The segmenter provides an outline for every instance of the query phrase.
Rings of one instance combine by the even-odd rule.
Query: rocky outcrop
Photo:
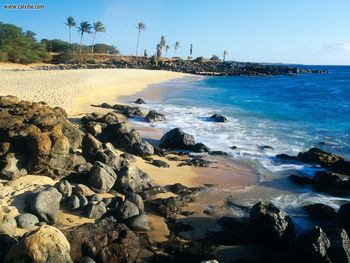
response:
[[[331,207],[327,205],[319,203],[315,204],[313,204],[305,206],[304,207],[305,210],[310,214],[311,218],[315,220],[328,221],[333,221],[333,222],[337,220],[337,214],[335,210]]]
[[[152,123],[150,122],[166,121],[165,115],[157,112],[153,110],[152,110],[146,115],[145,119],[146,121]]]
[[[100,162],[95,162],[90,171],[90,174],[88,180],[90,188],[95,191],[99,193],[107,193],[114,185],[118,176],[115,173],[112,168]]]
[[[49,224],[54,224],[57,222],[61,198],[62,200],[62,195],[56,188],[52,187],[48,187],[48,188],[31,193],[27,196],[25,201],[26,205],[26,209],[37,216],[42,220]]]
[[[219,122],[223,123],[228,122],[228,118],[220,114],[214,114],[210,117],[210,121],[211,120],[215,122]]]
[[[67,238],[71,246],[71,250],[70,254],[72,259],[75,260],[84,256],[89,257],[97,262],[113,262],[117,263],[126,262],[135,262],[140,251],[143,249],[140,244],[138,237],[123,224],[118,223],[114,218],[106,218],[94,223],[90,223],[62,231]]]
[[[271,245],[275,247],[286,246],[293,244],[295,237],[294,226],[290,217],[282,210],[278,208],[271,203],[265,203],[259,202],[253,206],[250,212],[250,226],[252,230],[252,235],[261,245],[265,246],[269,246]]]
[[[184,132],[180,129],[176,128],[169,131],[165,134],[163,136],[159,145],[159,147],[167,149],[171,149],[188,150],[195,145],[195,141],[193,136]]]
[[[305,152],[300,152],[297,157],[300,161],[308,163],[315,163],[320,165],[323,167],[327,168],[336,173],[344,174],[346,175],[350,175],[350,162],[344,160],[341,156],[327,152],[324,151],[318,148],[312,148]]]
[[[138,168],[129,164],[127,164],[127,165],[123,167],[118,175],[118,177],[116,182],[116,186],[119,190],[128,192],[139,193],[147,189],[155,187],[155,183],[148,174],[144,172]]]
[[[68,174],[77,164],[83,161],[80,157],[73,153],[81,144],[82,134],[77,126],[70,123],[64,110],[60,108],[52,108],[41,103],[34,103],[7,96],[8,97],[0,97],[0,142],[2,150],[0,156],[0,174],[7,179],[14,179],[27,173],[36,174],[41,174],[53,177],[64,176]]]
[[[350,180],[349,176],[322,171],[319,171],[314,175],[312,184],[315,190],[318,191],[329,193],[336,195],[348,195],[350,192]]]
[[[64,263],[69,263],[73,262],[69,254],[70,250],[70,245],[65,237],[61,231],[51,226],[43,226],[38,229],[32,232],[27,235],[15,245],[12,248],[8,253],[5,260],[6,263],[19,262],[41,262]]]

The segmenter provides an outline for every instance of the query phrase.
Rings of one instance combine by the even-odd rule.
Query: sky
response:
[[[101,20],[107,29],[106,33],[99,33],[96,38],[96,42],[114,45],[119,49],[122,54],[135,54],[137,35],[136,25],[141,20],[148,26],[146,31],[141,33],[139,55],[145,48],[150,55],[154,54],[156,45],[163,34],[172,49],[167,56],[172,55],[174,42],[179,41],[181,45],[176,55],[187,58],[191,44],[193,44],[193,57],[210,57],[214,54],[222,56],[224,49],[228,51],[227,60],[258,62],[285,63],[320,65],[350,65],[350,0],[0,0],[0,22],[13,24],[36,33],[39,40],[43,38],[69,40],[67,26],[63,23],[68,16],[73,16],[77,22],[85,21],[94,22]],[[45,4],[45,10],[6,10],[2,7],[6,4]],[[92,35],[86,35],[83,44],[92,45]],[[79,42],[78,33],[74,29],[73,40]]]

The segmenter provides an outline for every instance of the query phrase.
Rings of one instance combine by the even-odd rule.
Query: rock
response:
[[[126,223],[130,228],[131,229],[135,231],[149,231],[150,229],[149,220],[147,216],[148,215],[142,214],[141,215],[133,217],[127,220]]]
[[[28,213],[24,214],[23,214],[19,216],[18,215],[17,222],[19,227],[24,229],[28,229],[33,228],[38,222],[39,224],[39,220],[35,215]]]
[[[298,239],[298,247],[302,254],[302,259],[306,262],[325,262],[327,251],[330,246],[330,242],[327,236],[319,226],[313,227],[313,229],[306,233],[301,235]]]
[[[313,178],[313,186],[316,191],[320,191],[330,193],[336,195],[348,195],[350,192],[350,180],[349,176],[332,173],[321,171],[317,171]]]
[[[4,260],[9,251],[18,241],[16,238],[10,235],[6,234],[0,234],[0,248],[1,246],[0,253],[0,262],[4,262]]]
[[[161,141],[159,145],[160,148],[172,149],[187,150],[191,148],[191,147],[195,145],[195,141],[193,136],[188,134],[184,132],[180,129],[178,127],[167,132],[161,139]]]
[[[331,246],[329,248],[327,252],[327,254],[330,260],[330,262],[350,262],[350,240],[348,235],[345,230],[337,227],[327,227],[329,228],[325,230],[330,241]]]
[[[210,151],[209,153],[210,155],[219,156],[227,156],[230,155],[226,152],[220,151]]]
[[[93,163],[95,162],[95,157],[96,153],[100,150],[103,150],[102,143],[90,134],[86,134],[83,138],[82,143],[82,152],[84,157],[88,162]]]
[[[318,148],[312,148],[305,152],[300,152],[297,157],[300,161],[307,163],[313,163],[321,165],[323,167],[327,168],[336,173],[344,174],[346,175],[350,175],[350,162],[344,160],[341,156],[327,152],[324,151]]]
[[[143,114],[139,107],[133,107],[125,105],[118,104],[114,104],[112,108],[122,114],[128,117],[133,117],[138,116],[142,117],[143,115]]]
[[[100,162],[95,162],[93,166],[90,171],[90,175],[88,179],[89,185],[89,187],[93,190],[99,193],[107,193],[114,185],[116,181],[117,177],[117,176],[113,170],[113,169],[106,165]]]
[[[154,147],[149,143],[145,141],[142,141],[144,142],[133,144],[134,149],[133,153],[134,152],[140,156],[144,157],[149,156],[154,154]]]
[[[9,252],[6,257],[5,262],[9,263],[12,262],[36,262],[69,263],[73,262],[69,254],[70,250],[70,245],[65,237],[60,230],[51,226],[43,226],[37,230],[32,232],[27,235],[12,248]]]
[[[68,198],[67,198],[66,202],[66,206],[69,211],[73,211],[79,208],[80,206],[80,200],[78,196],[74,195],[73,195]]]
[[[155,187],[155,183],[151,178],[149,175],[133,165],[128,164],[123,167],[118,175],[116,185],[119,190],[136,193],[139,193],[147,189]]]
[[[103,199],[101,195],[97,194],[94,194],[88,197],[88,199],[89,203],[96,204],[99,202],[103,201]]]
[[[46,189],[38,191],[32,193],[27,196],[25,201],[27,210],[37,216],[42,220],[49,224],[54,224],[57,222],[60,205],[60,202],[62,198],[62,194],[58,192],[57,188],[51,187],[46,188]]]
[[[160,160],[153,160],[152,163],[154,166],[161,168],[167,168],[171,166],[166,162],[161,160]]]
[[[124,152],[126,153],[121,154],[120,156],[125,159],[131,163],[135,163],[136,161],[136,157],[134,155]]]
[[[17,223],[15,219],[9,215],[5,214],[4,212],[0,211],[0,235],[6,234],[9,235],[14,235],[17,225]]]
[[[213,114],[210,118],[212,121],[226,123],[224,122],[228,122],[228,118],[220,114]]]
[[[5,155],[9,152],[11,148],[11,144],[8,142],[0,142],[0,157]]]
[[[62,195],[63,199],[70,197],[72,195],[72,191],[73,189],[70,183],[66,180],[59,182],[57,182],[54,186]]]
[[[262,145],[258,147],[259,149],[264,151],[267,150],[274,150],[274,148],[272,146],[268,145]]]
[[[100,219],[107,211],[107,210],[104,203],[103,202],[99,202],[96,204],[88,204],[87,208],[86,209],[86,216],[89,218],[96,219]]]
[[[341,205],[338,211],[338,217],[339,223],[349,234],[350,232],[350,203],[346,203],[346,204]]]
[[[335,210],[331,207],[327,205],[319,203],[315,204],[313,204],[305,206],[304,207],[304,208],[310,215],[314,220],[329,221],[336,221],[337,217],[337,214]]]
[[[69,153],[70,147],[70,143],[68,139],[61,133],[59,132],[55,132],[57,133],[53,133],[50,135],[50,139],[52,143],[52,145],[51,152],[54,154],[58,154],[65,155]]]
[[[78,196],[80,205],[80,208],[82,208],[88,205],[88,200],[84,195],[80,194],[76,195]]]
[[[278,247],[279,246],[289,245],[293,243],[294,239],[295,239],[294,226],[290,217],[283,211],[275,206],[271,203],[265,203],[259,202],[253,206],[250,212],[250,224],[254,238],[262,245],[267,246],[273,245]]]
[[[279,154],[275,156],[277,157],[276,158],[281,160],[298,161],[298,158],[294,156],[292,156],[285,154]]]
[[[212,162],[211,161],[199,156],[197,157],[192,157],[186,160],[186,161],[185,165],[201,167],[209,167]]]
[[[78,165],[75,167],[75,171],[79,173],[89,173],[91,168],[92,168],[92,164],[90,163],[86,163]]]
[[[197,143],[190,148],[193,152],[203,153],[207,153],[211,151],[209,147],[208,147],[202,143]]]
[[[87,256],[79,258],[73,262],[77,263],[96,263],[96,261],[95,261],[89,257],[85,257]]]
[[[150,122],[166,121],[165,115],[152,110],[146,115],[145,119],[146,121],[152,123]]]
[[[137,98],[139,99],[136,99],[134,103],[139,104],[146,104],[144,100],[141,98]]]
[[[95,192],[93,191],[87,186],[83,184],[79,184],[75,186],[73,190],[73,194],[78,195],[90,196],[95,194]]]
[[[96,153],[95,158],[95,160],[100,162],[108,166],[113,169],[116,173],[125,165],[125,160],[121,157],[117,155],[114,151],[107,149],[103,150],[100,150]]]
[[[206,189],[207,188],[202,186],[198,187],[194,187],[190,188],[183,185],[179,183],[175,183],[177,184],[169,185],[165,186],[165,189],[168,191],[180,196],[193,195],[197,194],[197,193]]]
[[[124,225],[119,223],[113,218],[105,218],[107,219],[100,220],[95,223],[90,223],[64,230],[63,231],[71,245],[71,256],[73,260],[86,256],[93,258],[97,262],[111,262],[115,263],[130,262],[135,262],[140,252],[143,248],[137,236]]]
[[[144,204],[142,199],[140,195],[134,193],[130,193],[129,192],[125,193],[125,198],[129,201],[135,204],[139,210],[140,213],[143,213],[144,211]]]
[[[27,167],[26,163],[27,161],[25,156],[21,154],[12,153],[8,153],[4,158],[0,160],[0,177],[1,177],[8,180],[14,180],[18,178],[27,174],[26,167]]]
[[[120,204],[113,212],[114,217],[118,220],[125,220],[133,217],[139,215],[140,212],[139,211],[138,207],[133,203],[127,200],[125,200],[124,203]]]
[[[293,174],[289,176],[288,179],[292,182],[296,184],[301,186],[305,185],[310,184],[312,183],[312,179],[306,176],[302,176]]]

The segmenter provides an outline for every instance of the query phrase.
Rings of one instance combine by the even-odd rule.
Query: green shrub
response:
[[[43,44],[37,42],[35,38],[35,33],[28,31],[24,33],[22,29],[13,25],[0,23],[0,61],[7,61],[17,63],[27,64],[36,62],[47,61],[50,57],[46,51]]]
[[[101,54],[118,54],[120,53],[118,49],[114,46],[103,44],[95,44],[94,47],[94,53]]]

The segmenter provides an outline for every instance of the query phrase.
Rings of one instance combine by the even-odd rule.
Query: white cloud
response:
[[[350,39],[340,42],[325,44],[320,45],[316,47],[318,50],[330,52],[349,52],[350,54]]]

